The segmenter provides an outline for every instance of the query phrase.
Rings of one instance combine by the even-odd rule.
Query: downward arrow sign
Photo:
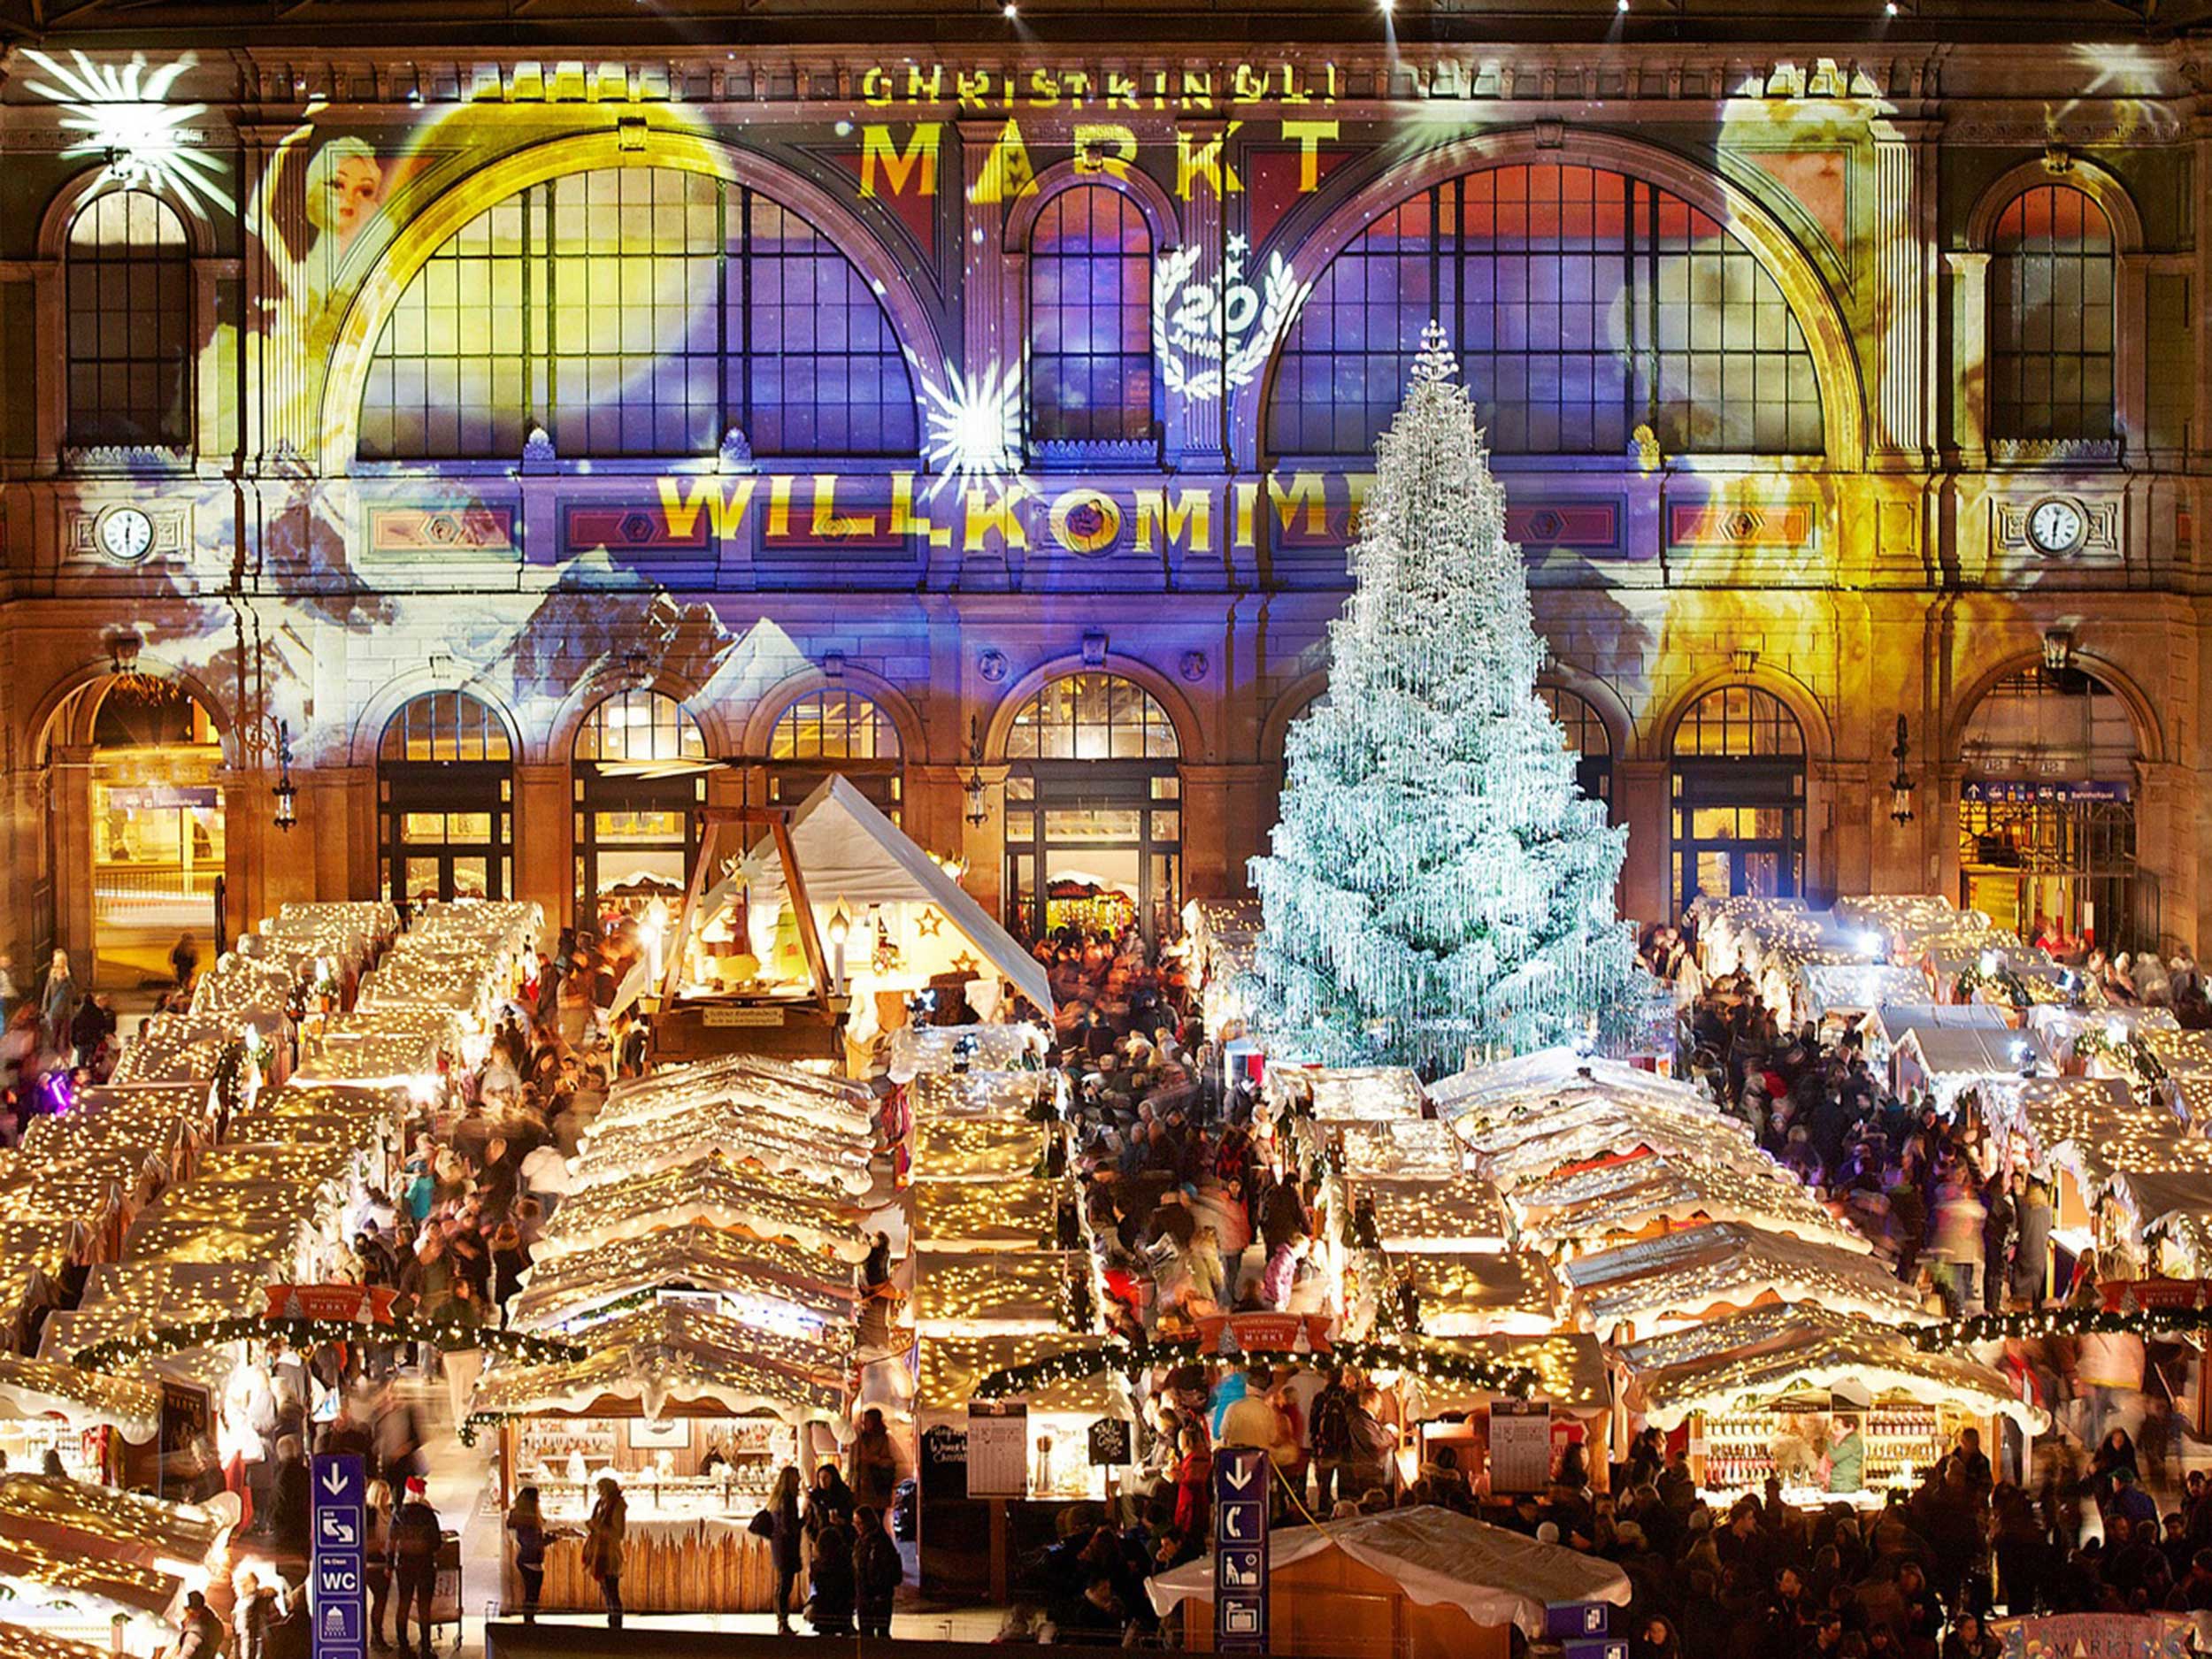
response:
[[[1254,1467],[1248,1463],[1225,1471],[1225,1478],[1233,1487],[1241,1490],[1249,1485],[1255,1472]]]
[[[334,1465],[326,1470],[322,1483],[325,1490],[334,1497],[345,1493],[348,1484],[340,1467]]]

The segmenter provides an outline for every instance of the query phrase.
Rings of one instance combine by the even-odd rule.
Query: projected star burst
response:
[[[168,90],[196,60],[189,54],[152,69],[140,54],[123,65],[94,63],[81,51],[73,51],[73,67],[35,50],[25,54],[53,80],[30,82],[30,89],[62,106],[59,126],[78,136],[61,152],[65,157],[92,156],[104,157],[110,174],[119,181],[164,191],[199,217],[211,205],[234,211],[234,202],[224,188],[220,157],[197,147],[188,124],[206,111],[206,104],[165,103]]]
[[[952,480],[1017,472],[1017,453],[1020,442],[1020,383],[1015,366],[994,365],[970,379],[956,368],[947,367],[941,377],[922,373],[926,423],[924,456],[931,469]]]

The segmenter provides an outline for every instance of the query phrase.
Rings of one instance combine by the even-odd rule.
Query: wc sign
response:
[[[365,1659],[365,1473],[363,1458],[357,1455],[315,1455],[311,1467],[311,1610],[314,1659]]]

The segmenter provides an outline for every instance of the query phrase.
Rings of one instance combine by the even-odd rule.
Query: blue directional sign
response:
[[[1222,1653],[1264,1653],[1268,1640],[1268,1523],[1271,1473],[1266,1451],[1252,1448],[1224,1448],[1215,1450],[1213,1464],[1216,1650]]]
[[[366,1659],[365,1512],[365,1469],[359,1455],[315,1455],[311,1467],[311,1520],[310,1601],[313,1659]]]

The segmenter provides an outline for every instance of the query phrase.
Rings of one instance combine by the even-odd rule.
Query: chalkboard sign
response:
[[[918,1479],[921,1496],[926,1500],[958,1501],[967,1499],[967,1437],[964,1430],[941,1422],[926,1429],[920,1437]]]
[[[1132,1460],[1132,1425],[1125,1419],[1106,1418],[1093,1423],[1088,1429],[1088,1463],[1094,1467],[1125,1467]]]

